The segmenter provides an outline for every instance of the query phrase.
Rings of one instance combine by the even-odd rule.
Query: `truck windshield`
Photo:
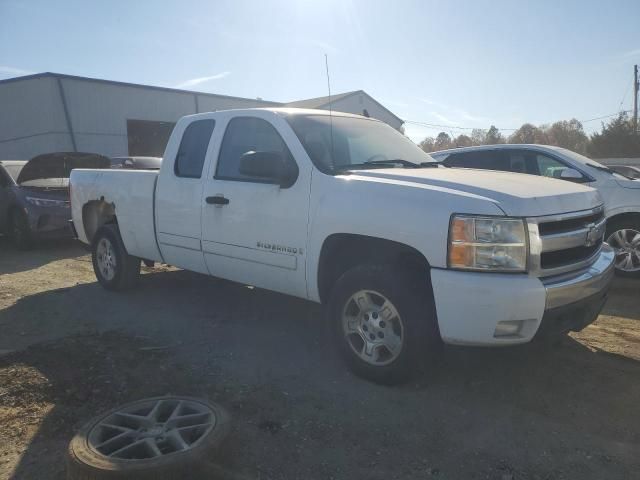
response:
[[[320,115],[290,115],[287,119],[314,164],[325,173],[333,174],[355,169],[392,168],[390,167],[414,168],[424,166],[437,165],[434,159],[424,152],[409,139],[385,123],[365,118]]]

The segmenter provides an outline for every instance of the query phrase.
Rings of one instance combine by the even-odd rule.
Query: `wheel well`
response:
[[[82,211],[83,227],[88,241],[91,242],[95,234],[100,227],[109,223],[117,223],[117,218],[115,212],[115,206],[113,203],[109,203],[102,199],[87,202],[83,207]]]
[[[608,218],[607,221],[607,231],[610,225],[620,222],[627,222],[631,221],[640,222],[640,212],[628,212],[624,213],[621,213]]]
[[[321,302],[326,303],[332,287],[340,276],[348,270],[358,265],[369,263],[389,264],[398,265],[412,270],[424,277],[425,283],[430,281],[429,271],[430,267],[426,258],[416,249],[407,245],[394,241],[361,235],[349,234],[335,234],[328,237],[323,244],[320,255],[318,271],[318,285]]]

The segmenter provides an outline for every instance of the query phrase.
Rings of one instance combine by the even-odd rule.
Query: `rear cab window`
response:
[[[212,119],[195,120],[187,126],[183,134],[175,161],[174,166],[174,172],[176,176],[187,178],[201,178],[203,168],[207,150],[216,122]]]

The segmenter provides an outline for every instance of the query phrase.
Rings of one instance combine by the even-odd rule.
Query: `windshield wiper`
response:
[[[416,168],[437,167],[441,162],[428,162],[416,163],[401,159],[387,159],[385,160],[365,161],[367,162],[361,163],[335,166],[334,170],[340,171],[373,168],[401,167],[402,168]]]
[[[617,174],[625,178],[629,179],[634,180],[633,178],[619,172],[613,170],[605,166],[588,163],[586,163],[586,165],[596,169],[602,171],[609,173],[612,175]]]

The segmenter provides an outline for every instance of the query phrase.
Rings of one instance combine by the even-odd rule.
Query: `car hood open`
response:
[[[55,179],[68,179],[72,169],[79,168],[110,168],[110,158],[97,154],[91,153],[69,152],[58,152],[38,155],[27,162],[20,172],[17,181],[19,185],[36,180]]]

